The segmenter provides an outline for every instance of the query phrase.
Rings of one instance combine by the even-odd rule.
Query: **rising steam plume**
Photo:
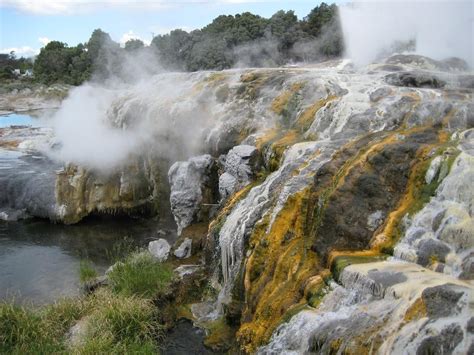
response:
[[[365,65],[375,60],[382,54],[389,53],[395,44],[414,40],[416,53],[440,60],[450,57],[458,57],[464,59],[472,68],[474,64],[474,6],[472,1],[407,1],[393,0],[389,2],[381,1],[373,1],[367,2],[359,1],[340,7],[340,14],[346,49],[346,55],[351,58],[356,65]]]

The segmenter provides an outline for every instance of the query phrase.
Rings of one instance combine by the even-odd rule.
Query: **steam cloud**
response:
[[[472,1],[409,1],[393,0],[389,2],[359,2],[340,7],[340,13],[347,54],[356,65],[365,65],[375,60],[380,54],[389,52],[396,42],[415,40],[416,46],[415,53],[440,60],[455,56],[464,59],[470,66],[474,68],[474,54],[473,50],[474,36],[474,6]]]

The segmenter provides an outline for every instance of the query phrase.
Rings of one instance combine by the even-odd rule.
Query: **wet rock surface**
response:
[[[205,213],[206,209],[204,204],[214,204],[216,197],[215,191],[216,168],[214,159],[209,155],[194,157],[185,162],[177,162],[172,165],[168,173],[171,192],[170,197],[171,210],[178,226],[178,235],[180,235],[182,230],[194,222],[204,221],[207,217]]]
[[[295,68],[255,69],[202,73],[170,73],[152,77],[146,91],[132,88],[118,96],[107,115],[114,126],[130,130],[147,121],[155,123],[154,139],[167,144],[149,146],[160,153],[134,157],[130,163],[108,176],[70,164],[55,178],[53,206],[59,219],[73,224],[88,214],[156,211],[168,184],[160,178],[170,165],[153,164],[164,155],[172,158],[168,175],[171,209],[184,241],[187,227],[196,222],[213,220],[206,238],[190,238],[193,252],[205,246],[206,266],[213,271],[211,283],[218,299],[208,299],[193,308],[201,320],[221,320],[239,328],[235,336],[243,350],[252,353],[405,353],[466,353],[473,342],[472,326],[473,230],[473,137],[474,111],[471,73],[459,73],[466,68],[460,60],[435,61],[425,57],[399,55],[357,70],[342,62]],[[186,280],[192,278],[197,268],[191,263],[176,271]],[[172,82],[178,93],[159,94],[162,82]],[[167,251],[188,256],[187,242]]]

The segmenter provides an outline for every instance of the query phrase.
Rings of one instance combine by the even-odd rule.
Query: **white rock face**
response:
[[[269,344],[259,349],[258,354],[307,354],[310,348],[318,344],[319,353],[327,353],[332,341],[336,339],[350,339],[374,327],[384,340],[376,354],[416,354],[418,349],[430,348],[430,343],[437,337],[445,338],[439,342],[450,345],[456,354],[462,354],[472,341],[472,334],[459,336],[469,320],[472,308],[469,304],[473,294],[472,284],[425,269],[418,265],[395,260],[374,263],[351,265],[345,268],[339,279],[340,285],[334,282],[330,286],[331,290],[316,310],[305,310],[297,314],[288,322],[283,324],[274,332]],[[420,320],[406,324],[405,314],[420,297],[425,301],[428,315]],[[374,339],[367,338],[368,345]]]
[[[219,189],[220,199],[224,200],[231,195],[251,182],[255,174],[259,164],[258,159],[258,151],[255,146],[247,145],[239,145],[232,148],[228,153],[225,159],[224,168],[225,172],[219,177]]]
[[[200,156],[194,157],[184,162],[177,162],[172,165],[168,173],[168,176],[171,190],[170,199],[171,209],[176,222],[178,226],[178,235],[180,235],[182,230],[198,219],[196,218],[201,206],[203,195],[203,186],[209,178],[210,169],[214,163],[213,158],[208,154]]]
[[[450,172],[441,183],[435,196],[412,219],[408,221],[405,235],[395,248],[394,255],[403,260],[414,262],[463,279],[472,279],[474,275],[474,189],[473,185],[474,177],[474,157],[469,150],[465,150],[463,146],[470,146],[474,141],[473,129],[463,132],[459,147],[462,151],[454,162]],[[434,158],[431,166],[436,165]]]
[[[425,180],[427,184],[430,184],[436,176],[440,170],[441,164],[443,160],[441,156],[438,156],[433,159],[427,172],[426,173]]]
[[[188,258],[191,256],[192,248],[192,239],[188,238],[185,238],[185,239],[178,248],[174,251],[174,255],[178,258],[182,259],[184,258]]]
[[[159,261],[161,262],[166,261],[169,255],[171,247],[169,243],[164,239],[159,239],[149,243],[148,248],[149,252]]]
[[[227,172],[224,172],[219,178],[219,195],[221,200],[225,200],[226,199],[234,193],[237,189],[238,182],[236,178]]]

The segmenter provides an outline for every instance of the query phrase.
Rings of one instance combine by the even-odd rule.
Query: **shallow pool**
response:
[[[111,263],[114,246],[126,239],[126,243],[136,247],[145,247],[149,241],[158,238],[157,230],[162,229],[168,230],[167,238],[171,243],[176,237],[173,224],[143,219],[94,217],[75,225],[69,226],[51,223],[47,220],[33,219],[14,222],[6,222],[0,221],[0,299],[14,299],[16,303],[31,302],[37,304],[49,303],[61,297],[80,294],[79,266],[81,259],[89,259],[99,273],[103,273]]]
[[[49,120],[55,110],[34,110],[36,111],[31,111],[19,113],[12,113],[4,115],[0,115],[0,128],[3,128],[13,126],[20,126],[43,127],[49,127]]]

